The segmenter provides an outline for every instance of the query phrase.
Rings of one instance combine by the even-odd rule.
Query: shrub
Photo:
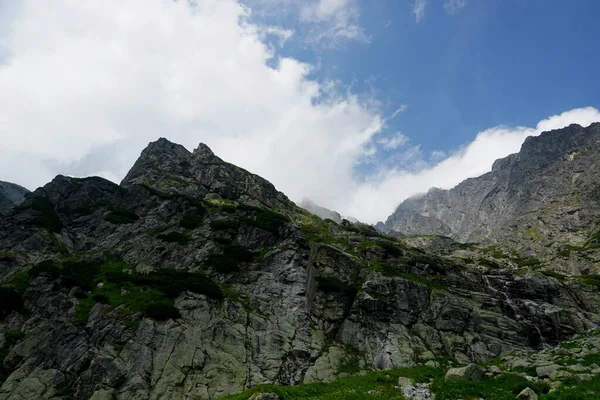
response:
[[[181,317],[181,316],[177,308],[171,302],[167,301],[161,301],[153,303],[147,305],[144,311],[147,316],[156,320],[163,321],[170,319],[177,319]]]
[[[337,278],[330,276],[317,276],[316,279],[318,289],[325,293],[337,293],[345,295],[350,297],[354,297],[357,293],[357,289],[353,286],[346,284]]]
[[[221,220],[214,220],[210,222],[210,225],[211,229],[216,230],[238,229],[238,221],[229,219],[223,219]]]
[[[46,197],[35,196],[30,199],[26,203],[19,206],[18,209],[22,210],[26,210],[30,209],[36,211],[35,215],[31,221],[31,224],[46,229],[51,232],[59,233],[62,228],[62,224],[58,215],[55,210],[54,204]]]
[[[76,286],[84,290],[91,290],[95,285],[95,277],[98,273],[100,269],[100,265],[98,262],[90,261],[65,261],[61,271],[61,282],[64,287],[74,287]]]
[[[280,228],[286,225],[290,221],[289,217],[279,213],[273,211],[267,210],[260,210],[256,215],[254,219],[249,217],[244,219],[244,221],[251,225],[272,233],[277,234]]]
[[[201,226],[204,219],[204,215],[191,214],[187,214],[182,217],[182,218],[179,223],[180,226],[186,229],[195,229]]]
[[[0,320],[2,320],[14,311],[22,311],[23,305],[21,294],[13,288],[0,286]]]
[[[219,272],[224,273],[239,272],[239,264],[243,262],[246,263],[254,261],[255,254],[240,246],[230,244],[223,246],[223,254],[214,254],[209,256],[205,262]]]
[[[50,275],[50,277],[54,279],[60,276],[60,269],[58,265],[54,261],[50,260],[45,260],[35,265],[30,269],[28,273],[30,278],[35,278],[41,274],[45,274]]]
[[[109,304],[109,300],[107,296],[100,294],[95,294],[97,295],[93,295],[92,298],[95,302],[103,304]]]
[[[139,220],[139,216],[132,212],[127,211],[123,210],[115,210],[105,217],[105,220],[113,224],[129,224]]]
[[[386,254],[387,254],[392,257],[401,257],[403,254],[403,252],[398,246],[386,241],[381,241],[377,243],[379,247],[380,247],[385,250]]]
[[[188,243],[190,239],[188,235],[183,233],[177,232],[169,232],[169,233],[157,235],[157,238],[166,242],[173,243],[177,243],[183,245],[187,244]]]

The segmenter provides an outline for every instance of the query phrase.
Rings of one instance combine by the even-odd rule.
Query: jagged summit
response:
[[[209,195],[256,205],[262,205],[284,210],[291,209],[296,206],[282,193],[276,190],[274,186],[266,180],[239,167],[224,161],[214,154],[206,144],[202,143],[191,153],[181,145],[173,143],[163,137],[151,143],[142,151],[140,156],[121,183],[122,187],[129,187],[133,185],[148,185],[165,192],[176,192],[202,198]]]
[[[578,246],[584,250],[596,231],[600,218],[600,163],[600,123],[595,123],[585,128],[574,124],[562,129],[546,132],[536,137],[527,137],[522,146],[520,152],[498,160],[493,165],[492,171],[479,177],[467,179],[451,190],[431,190],[422,197],[409,199],[402,203],[386,221],[384,230],[392,230],[405,234],[442,234],[464,242],[483,242],[502,244],[528,252],[532,256],[542,258],[570,253],[570,257],[552,258],[553,266],[565,272],[576,273],[592,268],[599,269],[583,259],[576,263],[572,257],[577,253],[562,251],[564,246]]]

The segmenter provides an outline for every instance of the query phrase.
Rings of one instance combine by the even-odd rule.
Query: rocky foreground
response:
[[[266,180],[220,159],[202,144],[193,153],[162,138],[147,147],[120,186],[98,177],[76,178],[61,176],[26,196],[0,218],[0,399],[213,399],[263,384],[292,385],[326,382],[371,371],[423,367],[432,380],[444,366],[485,362],[499,357],[554,346],[576,335],[597,327],[600,322],[600,281],[596,275],[570,275],[558,273],[541,261],[517,250],[461,243],[441,236],[391,238],[364,224],[323,220],[298,207]],[[430,361],[441,365],[422,366]]]

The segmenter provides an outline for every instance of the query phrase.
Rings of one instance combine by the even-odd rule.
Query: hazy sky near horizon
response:
[[[56,0],[50,4],[41,0],[0,1],[0,179],[35,189],[59,174],[78,176],[98,175],[119,183],[147,143],[163,136],[192,150],[203,141],[220,157],[267,178],[295,202],[307,196],[316,203],[369,223],[385,219],[403,199],[434,187],[451,188],[463,180],[489,171],[494,160],[518,151],[525,137],[574,123],[587,125],[600,119],[599,91],[596,16],[600,14],[600,3],[593,0],[383,0],[177,0]]]

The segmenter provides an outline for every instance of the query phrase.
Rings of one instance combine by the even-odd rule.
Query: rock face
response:
[[[313,202],[308,198],[304,198],[300,203],[299,206],[304,209],[317,216],[323,219],[330,219],[338,223],[342,223],[342,218],[340,214],[336,212],[320,206]]]
[[[577,125],[527,138],[518,153],[496,161],[490,172],[477,178],[467,179],[451,190],[431,189],[427,194],[408,199],[401,204],[380,229],[411,235],[440,234],[464,242],[484,242],[503,245],[512,249],[523,251],[551,263],[553,269],[568,273],[588,273],[600,271],[598,264],[586,262],[586,258],[598,258],[595,250],[599,243],[598,226],[600,215],[600,123],[595,123],[586,128]]]
[[[30,191],[18,185],[12,183],[0,181],[0,214],[4,214],[8,212],[13,207],[20,204],[23,200],[25,195]]]
[[[552,276],[536,272],[516,272],[510,260],[491,263],[483,249],[445,239],[428,242],[382,236],[366,225],[322,220],[297,207],[265,180],[219,159],[203,144],[192,153],[162,138],[148,146],[120,186],[100,178],[79,179],[61,176],[31,194],[0,221],[0,399],[56,398],[68,395],[78,398],[113,399],[211,399],[262,383],[287,385],[331,379],[359,369],[383,369],[420,364],[438,357],[453,357],[462,363],[482,361],[514,351],[545,347],[600,324],[600,292],[585,280]]]

